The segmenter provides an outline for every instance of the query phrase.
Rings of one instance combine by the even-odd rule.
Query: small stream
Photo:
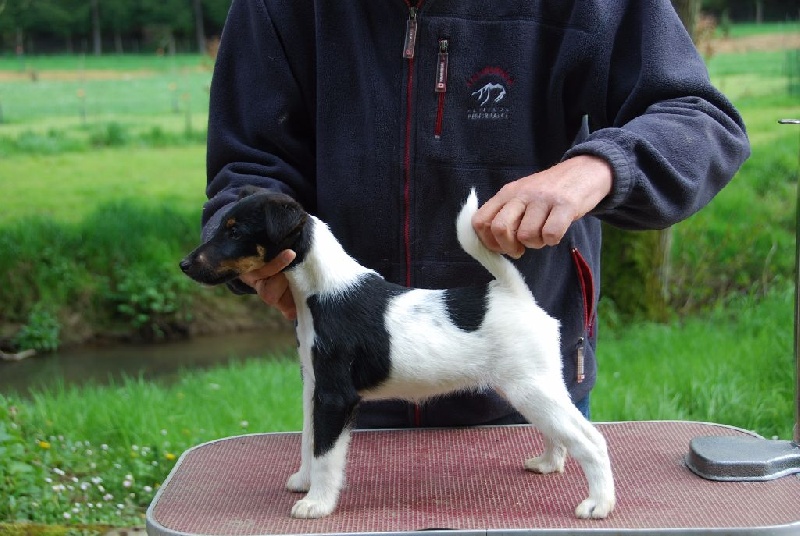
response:
[[[134,344],[107,346],[88,346],[78,347],[50,354],[42,354],[17,362],[0,362],[0,394],[12,394],[27,395],[32,390],[39,390],[62,383],[67,386],[78,386],[88,384],[106,384],[119,381],[125,377],[132,378],[156,379],[168,381],[177,377],[180,371],[188,369],[208,368],[252,357],[267,357],[271,355],[291,355],[296,345],[293,330],[280,331],[254,331],[206,337],[198,337],[182,341],[157,344]]]

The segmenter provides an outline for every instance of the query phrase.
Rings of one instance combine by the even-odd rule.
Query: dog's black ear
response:
[[[283,199],[274,200],[266,206],[266,225],[272,243],[276,244],[278,252],[287,249],[296,249],[296,243],[301,236],[308,219],[308,215],[299,203],[287,196]]]
[[[251,185],[247,185],[239,189],[237,200],[240,200],[251,195],[262,192],[267,191],[263,188],[258,187]]]

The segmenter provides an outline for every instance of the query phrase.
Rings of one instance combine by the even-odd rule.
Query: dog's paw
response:
[[[303,499],[296,502],[291,511],[291,516],[295,518],[306,519],[311,519],[320,518],[328,515],[335,509],[335,503],[331,502],[331,503],[320,501],[305,499]]]
[[[614,498],[598,500],[590,497],[585,500],[578,505],[575,511],[576,517],[584,519],[604,519],[611,513],[615,506],[615,502]]]
[[[289,491],[297,493],[306,493],[310,488],[310,475],[308,472],[301,469],[289,477],[286,483],[286,487]]]
[[[526,460],[524,466],[527,471],[543,474],[556,473],[560,473],[564,472],[564,457],[560,458],[543,455]]]

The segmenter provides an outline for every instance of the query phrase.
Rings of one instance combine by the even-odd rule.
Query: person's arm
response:
[[[207,201],[202,212],[203,239],[207,240],[218,226],[228,206],[237,200],[241,188],[249,186],[263,187],[286,193],[306,205],[313,202],[314,174],[315,164],[312,120],[310,106],[313,98],[305,84],[294,75],[298,70],[284,50],[285,36],[280,33],[285,21],[277,24],[261,0],[235,0],[232,4],[226,22],[216,60],[210,94],[207,152]],[[293,306],[283,292],[275,299],[281,279],[270,280],[268,272],[273,269],[271,263],[257,273],[229,283],[231,290],[240,293],[257,292],[266,303],[278,307],[286,317],[293,315]],[[304,49],[293,49],[292,57],[309,58]],[[308,44],[300,39],[294,46],[300,48]],[[277,262],[274,269],[284,268]]]
[[[734,107],[711,83],[704,62],[668,0],[646,1],[630,0],[625,14],[618,19],[619,27],[613,48],[607,55],[609,66],[607,78],[590,102],[589,119],[594,128],[588,139],[569,150],[564,158],[585,154],[601,157],[611,164],[614,176],[612,191],[591,213],[617,226],[636,229],[652,229],[665,228],[686,218],[705,206],[731,179],[749,155],[749,144],[742,119]]]
[[[526,247],[541,247],[559,242],[570,223],[588,213],[625,229],[655,229],[667,227],[691,215],[708,203],[731,179],[749,154],[749,144],[741,117],[730,102],[710,84],[704,63],[668,1],[660,0],[606,3],[609,17],[596,27],[608,29],[592,38],[597,49],[592,69],[585,77],[576,105],[586,110],[592,130],[588,137],[569,150],[559,165],[510,184],[484,205],[474,219],[475,228],[488,247],[516,256]],[[576,160],[576,156],[597,158],[601,164]],[[585,176],[585,183],[574,181],[576,174]]]

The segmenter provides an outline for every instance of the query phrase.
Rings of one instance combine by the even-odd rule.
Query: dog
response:
[[[563,471],[567,452],[580,463],[588,484],[588,497],[574,509],[578,518],[605,518],[612,512],[616,501],[610,461],[603,436],[572,403],[562,377],[559,323],[539,307],[520,273],[508,259],[485,248],[470,224],[479,202],[473,188],[456,219],[456,232],[461,247],[495,277],[484,286],[439,290],[414,289],[392,284],[348,255],[324,222],[307,212],[289,196],[269,191],[248,189],[228,211],[214,235],[180,262],[180,267],[191,279],[210,285],[224,283],[265,264],[286,248],[298,254],[285,271],[297,309],[296,331],[303,378],[303,422],[300,469],[288,478],[287,489],[307,494],[295,503],[290,514],[297,518],[320,518],[334,512],[344,481],[346,458],[356,408],[361,400],[396,399],[419,401],[457,391],[493,388],[543,434],[545,446],[543,453],[524,462],[525,470],[543,474]]]

